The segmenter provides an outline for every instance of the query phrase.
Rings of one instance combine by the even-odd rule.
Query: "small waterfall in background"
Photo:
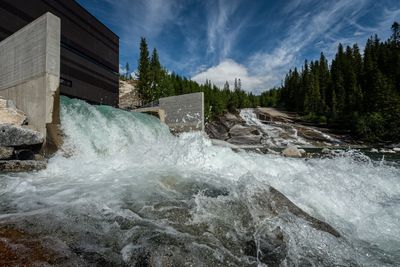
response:
[[[234,152],[230,149],[213,146],[210,140],[201,133],[184,133],[178,137],[171,135],[167,127],[151,116],[124,111],[107,106],[93,106],[82,101],[62,97],[61,117],[63,130],[66,136],[63,149],[51,159],[46,170],[24,174],[0,174],[0,223],[28,233],[50,248],[65,261],[71,264],[121,266],[182,266],[189,263],[195,266],[253,266],[332,265],[395,266],[400,262],[400,168],[372,161],[360,152],[350,151],[331,159],[296,159],[245,152]],[[280,208],[279,195],[271,187],[279,191],[300,208],[315,218],[332,226],[341,236],[336,236],[305,216],[296,216],[296,212]]]

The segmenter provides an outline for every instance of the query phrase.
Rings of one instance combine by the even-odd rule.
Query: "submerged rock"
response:
[[[0,172],[25,172],[39,170],[45,169],[47,165],[47,161],[26,160],[0,160]]]
[[[0,124],[0,146],[17,146],[36,145],[41,144],[45,141],[43,135],[39,132],[28,128],[23,126],[19,126],[10,124]]]
[[[272,230],[268,229],[264,229],[259,235],[258,247],[257,254],[258,259],[269,266],[279,266],[286,257],[288,250],[288,241],[283,232],[281,227],[277,226],[276,228]]]
[[[11,159],[13,155],[14,149],[13,147],[0,147],[0,160],[4,160]]]

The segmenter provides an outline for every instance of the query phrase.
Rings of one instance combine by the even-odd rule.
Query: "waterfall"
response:
[[[126,265],[139,266],[144,262],[151,266],[181,266],[187,263],[197,266],[211,266],[318,265],[335,265],[396,266],[400,261],[400,167],[373,161],[359,151],[348,151],[333,159],[294,159],[248,152],[235,152],[228,148],[216,147],[201,133],[185,133],[176,137],[154,117],[139,113],[124,111],[107,106],[94,106],[79,100],[62,97],[61,114],[62,128],[65,134],[65,142],[62,150],[50,160],[46,170],[33,173],[15,174],[0,174],[0,227],[6,225],[27,233],[40,240],[51,238],[49,249],[61,254],[72,264]],[[279,202],[271,202],[271,185],[308,214],[330,225],[338,231],[341,237],[319,230],[303,218],[284,210],[277,213]]]

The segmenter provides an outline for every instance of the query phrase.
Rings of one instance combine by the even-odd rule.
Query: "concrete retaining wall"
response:
[[[46,126],[49,124],[59,123],[59,109],[58,96],[60,76],[60,47],[61,25],[60,19],[50,13],[47,13],[42,16],[1,42],[0,45],[0,95],[7,99],[13,100],[18,108],[24,111],[28,116],[29,124],[46,136]]]
[[[197,130],[204,131],[204,96],[203,92],[198,92],[200,93],[195,93],[168,97],[159,99],[159,107],[165,111],[165,123],[170,127],[172,131],[177,132],[182,132],[186,131]]]

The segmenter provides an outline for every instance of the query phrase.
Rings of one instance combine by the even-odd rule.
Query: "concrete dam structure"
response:
[[[49,12],[39,18],[0,43],[0,96],[13,101],[17,107],[28,114],[29,124],[36,130],[46,136],[46,128],[48,124],[59,124],[59,99],[58,95],[60,75],[60,19]]]
[[[2,41],[46,13],[49,12],[58,17],[61,23],[60,52],[60,90],[61,94],[76,98],[82,99],[91,103],[111,105],[112,106],[118,106],[119,82],[118,74],[119,70],[119,37],[98,20],[74,0],[0,0],[0,41]]]
[[[112,106],[118,106],[119,96],[119,37],[74,1],[44,0],[25,1],[19,0],[5,0],[0,3],[0,97],[13,101],[17,107],[28,115],[28,121],[30,126],[41,133],[47,139],[46,144],[52,144],[56,150],[60,133],[57,127],[60,123],[60,105],[59,94],[74,98],[78,98],[93,104],[102,104]],[[165,118],[160,120],[167,124],[173,132],[179,132],[195,130],[204,131],[204,93],[195,93],[179,96],[173,96],[159,99],[160,108],[165,114]]]

